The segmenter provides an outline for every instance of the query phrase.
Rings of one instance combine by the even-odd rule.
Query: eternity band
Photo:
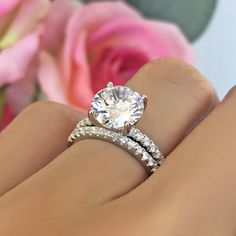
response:
[[[71,144],[84,139],[100,139],[112,143],[128,152],[140,162],[145,167],[147,171],[151,173],[155,172],[164,161],[164,157],[158,146],[146,135],[136,128],[134,126],[140,119],[147,105],[147,97],[141,95],[132,89],[124,86],[115,86],[111,83],[108,83],[107,88],[100,90],[94,97],[88,115],[88,117],[79,122],[68,138],[68,142]]]
[[[121,134],[122,133],[118,133],[108,130],[107,130],[101,127],[91,126],[85,126],[74,130],[70,136],[68,142],[73,143],[86,139],[98,139],[114,144],[119,147],[120,147],[129,153],[137,159],[145,168],[149,173],[155,172],[159,165],[159,162],[152,157],[146,150],[146,149],[130,138]]]

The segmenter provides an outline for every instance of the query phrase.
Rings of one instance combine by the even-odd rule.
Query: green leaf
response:
[[[190,41],[193,41],[199,37],[203,32],[206,28],[212,16],[216,6],[218,0],[124,0],[129,3],[138,9],[147,17],[176,23],[182,30]],[[93,2],[101,2],[101,0],[82,0],[86,3]],[[114,2],[116,0],[109,0]]]
[[[36,101],[40,100],[40,96],[41,92],[40,88],[38,84],[36,84],[35,87],[35,91],[34,95],[32,99],[32,102],[36,102]]]
[[[4,88],[0,88],[0,123],[1,121],[3,116],[3,112],[5,103]]]
[[[126,0],[126,1],[140,10],[146,16],[152,18],[159,19],[167,21],[176,23],[182,30],[186,35],[191,42],[201,35],[207,26],[213,14],[214,10],[216,6],[217,0]]]

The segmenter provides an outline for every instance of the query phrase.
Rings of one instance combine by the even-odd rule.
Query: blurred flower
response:
[[[142,18],[134,9],[121,2],[101,2],[81,6],[75,14],[71,18],[67,26],[65,38],[59,54],[44,52],[41,56],[41,64],[39,72],[39,78],[42,89],[50,99],[68,104],[81,109],[87,109],[95,92],[104,87],[107,82],[111,81],[115,84],[123,84],[129,80],[144,64],[150,60],[162,57],[169,56],[177,57],[189,62],[192,60],[192,51],[188,42],[178,28],[174,24],[158,21],[153,21]]]
[[[68,104],[80,109],[87,109],[95,92],[104,87],[107,82],[111,81],[115,84],[125,84],[144,64],[150,60],[166,56],[175,56],[191,63],[192,53],[190,45],[177,27],[169,23],[144,19],[136,10],[121,2],[104,2],[81,5],[76,0],[0,0],[0,86],[5,88],[5,98],[6,102],[4,118],[6,122],[31,102],[35,96],[37,79],[43,92],[51,100]]]
[[[21,110],[27,105],[32,102],[35,92],[35,87],[37,67],[37,61],[39,54],[43,47],[51,49],[61,42],[63,30],[62,30],[67,21],[70,16],[75,4],[75,1],[69,0],[56,0],[52,2],[49,0],[0,0],[0,87],[7,86],[5,92],[7,105],[8,103],[11,107],[15,114]],[[50,32],[47,31],[50,26]],[[52,29],[51,25],[53,25],[53,31]]]
[[[39,51],[40,45],[40,36],[42,32],[42,27],[40,23],[45,16],[50,5],[49,0],[0,0],[0,86],[9,85],[5,92],[7,101],[17,113],[21,109],[27,104],[30,103],[34,92],[34,83],[32,79],[32,72],[34,65],[34,61]]]

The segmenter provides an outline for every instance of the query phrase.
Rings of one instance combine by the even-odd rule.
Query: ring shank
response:
[[[105,141],[113,144],[121,148],[131,154],[137,160],[141,163],[150,174],[156,171],[161,164],[163,162],[164,158],[160,151],[158,146],[156,150],[152,145],[149,147],[147,141],[149,141],[153,144],[151,140],[144,139],[146,142],[146,146],[145,143],[139,142],[137,141],[137,137],[133,134],[138,132],[139,134],[142,133],[138,130],[129,136],[124,136],[123,134],[108,130],[102,127],[93,126],[90,120],[87,118],[78,123],[78,124],[74,130],[69,137],[68,142],[72,144],[81,140],[88,139],[97,139]],[[158,158],[154,159],[154,153],[158,153]]]

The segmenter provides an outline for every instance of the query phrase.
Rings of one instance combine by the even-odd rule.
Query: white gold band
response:
[[[130,138],[119,133],[107,130],[101,127],[91,126],[86,126],[75,129],[72,133],[69,138],[69,143],[73,143],[86,139],[96,139],[103,140],[110,143],[114,144],[119,147],[120,147],[129,153],[133,156],[144,166],[147,171],[151,173],[155,172],[158,167],[159,167],[159,163],[146,151],[147,150]]]
[[[151,173],[155,172],[160,165],[161,165],[164,160],[164,158],[160,150],[148,136],[144,135],[141,131],[134,127],[133,126],[128,135],[129,136],[125,136],[121,133],[117,133],[106,129],[101,127],[94,126],[88,118],[86,118],[79,122],[74,130],[69,137],[68,142],[73,143],[85,139],[100,139],[114,144],[120,147],[128,152],[132,155]]]

